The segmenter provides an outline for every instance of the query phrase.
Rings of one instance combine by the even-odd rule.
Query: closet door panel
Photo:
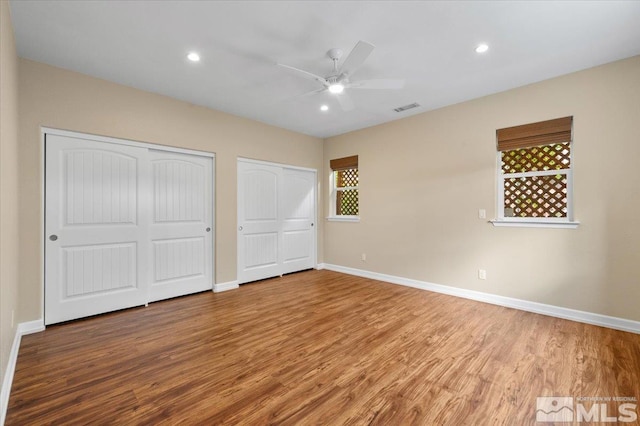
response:
[[[282,237],[283,241],[282,260],[282,273],[288,273],[313,268],[315,264],[316,233],[315,229],[316,195],[315,187],[316,183],[316,174],[311,171],[285,168],[283,172],[282,208]]]
[[[149,267],[145,254],[148,219],[144,206],[148,189],[148,166],[146,149],[55,135],[46,135],[45,248],[45,324],[51,324],[130,307],[144,305],[147,301],[147,275]]]
[[[238,263],[238,282],[243,283],[281,275],[281,235],[280,198],[282,174],[282,168],[274,166],[238,161]]]
[[[155,301],[212,289],[213,284],[212,267],[213,263],[212,178],[213,160],[208,157],[155,150],[150,150],[149,156],[151,161],[153,196],[151,204],[150,244],[149,253],[152,269],[149,301]]]

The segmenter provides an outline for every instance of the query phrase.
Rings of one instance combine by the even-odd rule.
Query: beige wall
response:
[[[640,156],[640,56],[370,128],[327,139],[324,148],[324,181],[328,180],[330,159],[359,154],[361,223],[325,223],[325,262],[345,266],[635,320],[640,320]],[[497,228],[478,218],[478,209],[485,208],[490,219],[496,216],[496,164],[495,129],[570,115],[574,116],[574,163],[575,217],[582,223],[578,229]],[[477,280],[478,268],[487,269],[487,281]],[[360,261],[361,253],[367,253],[367,262]]]
[[[18,297],[18,162],[18,79],[17,70],[18,64],[8,2],[0,0],[0,373],[3,380],[16,329],[15,325],[11,325],[12,312],[17,309]]]
[[[42,318],[41,305],[41,273],[40,238],[42,178],[40,163],[41,151],[40,126],[49,127],[212,152],[216,152],[216,238],[215,275],[217,284],[236,280],[236,161],[239,156],[318,169],[322,167],[322,140],[146,92],[35,62],[21,59],[19,65],[20,121],[20,180],[21,184],[20,213],[22,220],[20,231],[20,320],[24,321]],[[319,262],[322,254],[322,226],[319,232]]]
[[[354,154],[360,155],[361,189],[361,223],[324,223],[319,230],[319,261],[620,317],[640,321],[640,226],[635,219],[640,208],[640,170],[636,164],[640,155],[640,56],[622,61],[336,137],[321,140],[27,60],[19,60],[20,128],[20,298],[19,321],[41,319],[40,213],[41,209],[40,126],[50,127],[216,152],[216,283],[236,279],[236,157],[242,156],[321,169],[324,215],[327,211],[328,159]],[[495,213],[495,129],[569,115],[574,115],[575,139],[575,217],[583,223],[577,230],[553,229],[496,228],[477,218],[477,210],[484,207],[491,218]],[[486,282],[476,279],[479,267],[489,271]],[[367,262],[359,260],[362,253],[367,253]]]

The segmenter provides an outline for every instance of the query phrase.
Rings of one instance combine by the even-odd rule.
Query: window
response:
[[[345,219],[357,219],[359,212],[359,196],[358,187],[359,183],[358,168],[358,155],[336,159],[330,161],[330,166],[332,170],[331,178],[332,198],[331,213],[329,217]]]
[[[515,225],[537,224],[538,226],[577,225],[573,220],[572,191],[572,116],[557,119],[496,130],[499,169],[498,176],[498,217],[494,225],[506,224]]]

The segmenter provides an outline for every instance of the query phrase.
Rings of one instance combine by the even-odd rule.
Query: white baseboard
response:
[[[316,270],[321,270],[325,269],[325,263],[318,263],[316,267]]]
[[[35,333],[40,332],[45,330],[44,319],[34,320],[35,321],[24,322],[19,324],[17,329],[19,334],[22,336]]]
[[[444,294],[492,304],[574,321],[640,334],[640,322],[626,319],[562,307],[487,293],[416,280],[331,264],[323,264],[323,269],[362,277]]]
[[[44,330],[45,328],[43,319],[32,321],[18,324],[10,352],[7,365],[6,371],[2,382],[2,386],[0,394],[0,425],[4,425],[9,400],[10,392],[12,384],[20,346],[21,338],[24,335],[30,334]]]
[[[16,330],[13,342],[9,356],[8,362],[2,384],[2,387],[0,397],[0,425],[4,425],[9,399],[11,387],[15,370],[17,359],[21,338],[21,334]]]
[[[213,288],[213,292],[216,293],[235,289],[239,288],[239,285],[236,279],[233,281],[223,283],[215,284],[214,284]]]

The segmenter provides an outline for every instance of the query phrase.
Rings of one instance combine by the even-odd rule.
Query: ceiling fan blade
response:
[[[324,88],[322,88],[312,91],[299,95],[297,96],[300,97],[306,97],[318,94],[326,91],[327,89],[323,87]]]
[[[304,70],[287,65],[279,63],[277,65],[284,68],[294,72],[298,75],[310,80],[317,81],[327,88],[329,84],[325,78]]]
[[[405,80],[395,79],[372,79],[370,80],[364,80],[351,83],[347,86],[350,88],[357,89],[399,89],[403,88],[405,84]]]
[[[284,102],[297,100],[302,98],[306,98],[315,95],[316,95],[324,92],[328,90],[325,87],[318,89],[308,92],[285,97],[279,100],[280,102]]]
[[[376,46],[364,41],[359,41],[350,53],[341,66],[340,73],[346,76],[352,75],[364,62],[371,53]]]
[[[345,111],[350,111],[354,109],[355,107],[353,101],[349,95],[345,92],[342,93],[337,95],[336,96],[340,105],[344,112]]]

